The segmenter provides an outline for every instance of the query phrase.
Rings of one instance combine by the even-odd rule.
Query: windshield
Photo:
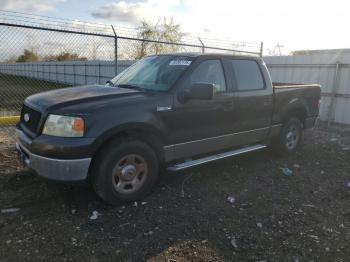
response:
[[[184,70],[191,64],[194,58],[192,57],[178,56],[164,55],[159,56],[153,56],[147,57],[139,61],[131,66],[110,81],[116,86],[136,87],[148,90],[161,91],[168,91],[175,82],[179,77]]]

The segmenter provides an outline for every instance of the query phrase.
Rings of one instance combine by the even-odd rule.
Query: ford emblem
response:
[[[29,122],[30,118],[30,114],[28,113],[26,113],[26,115],[25,113],[23,118],[25,122]]]

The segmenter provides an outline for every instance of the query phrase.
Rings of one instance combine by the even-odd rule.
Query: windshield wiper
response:
[[[110,87],[111,86],[115,87],[115,85],[111,80],[107,80],[109,81],[106,81],[106,85],[107,83]]]
[[[116,86],[121,88],[125,88],[136,89],[143,91],[148,90],[137,85],[129,84],[117,84]]]

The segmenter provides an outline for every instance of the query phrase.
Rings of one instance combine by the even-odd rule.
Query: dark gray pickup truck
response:
[[[31,170],[40,176],[59,181],[89,181],[101,198],[112,204],[140,199],[150,191],[162,170],[176,171],[212,161],[260,149],[270,145],[275,152],[286,154],[295,151],[301,139],[303,129],[313,127],[319,112],[320,94],[320,85],[272,84],[268,71],[262,59],[253,57],[210,54],[172,54],[166,55],[149,56],[139,61],[111,80],[105,86],[97,85],[60,89],[31,96],[25,100],[16,130],[18,138],[17,148],[25,165]]]

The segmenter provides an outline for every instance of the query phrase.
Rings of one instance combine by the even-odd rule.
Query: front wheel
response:
[[[276,137],[272,139],[272,147],[273,151],[279,155],[284,155],[294,153],[298,147],[301,141],[302,135],[302,125],[299,119],[294,117],[293,117],[283,125],[282,129],[279,135]]]
[[[105,201],[111,204],[118,204],[124,202],[129,202],[141,199],[149,193],[156,181],[158,176],[158,163],[156,155],[150,146],[140,141],[114,141],[101,150],[94,163],[92,178],[92,184],[97,194]]]

